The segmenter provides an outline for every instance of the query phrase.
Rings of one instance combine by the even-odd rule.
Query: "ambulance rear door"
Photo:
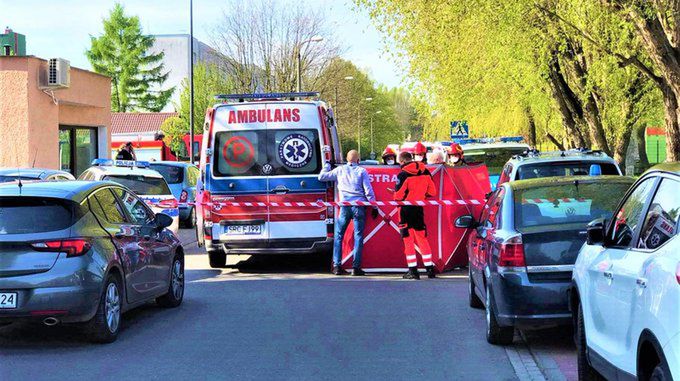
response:
[[[326,207],[309,206],[309,203],[327,200],[329,185],[318,180],[318,175],[322,167],[324,155],[330,155],[330,147],[324,144],[324,140],[328,140],[328,131],[323,131],[322,110],[315,102],[273,102],[268,104],[268,112],[271,116],[267,124],[269,162],[271,166],[268,179],[269,193],[269,240],[304,240],[315,240],[326,239],[328,211]]]

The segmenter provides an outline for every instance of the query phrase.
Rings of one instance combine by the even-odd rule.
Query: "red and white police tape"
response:
[[[276,207],[323,207],[346,206],[442,206],[465,205],[481,205],[482,201],[471,199],[469,200],[434,200],[412,201],[351,201],[329,202],[320,201],[312,202],[243,202],[221,201],[215,201],[208,203],[210,205],[224,207],[265,207],[269,206]],[[195,205],[195,203],[188,203],[185,205]]]

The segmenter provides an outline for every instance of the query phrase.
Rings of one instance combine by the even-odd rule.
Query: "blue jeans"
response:
[[[354,223],[354,235],[353,268],[361,268],[361,258],[363,246],[365,221],[366,211],[366,207],[360,206],[342,206],[335,222],[334,242],[333,261],[334,266],[341,266],[342,258],[342,243],[345,232],[351,219]]]

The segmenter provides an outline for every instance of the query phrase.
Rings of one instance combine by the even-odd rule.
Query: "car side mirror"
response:
[[[600,244],[604,243],[605,237],[605,233],[606,219],[599,218],[590,222],[587,226],[587,237],[586,241],[588,245]]]
[[[486,193],[484,197],[485,200],[488,200],[491,196],[493,193],[493,191],[489,191],[491,192]]]
[[[162,230],[172,225],[173,221],[172,217],[171,217],[166,214],[162,213],[158,213],[156,214],[155,215],[155,223],[159,230]]]
[[[460,228],[473,228],[477,226],[473,216],[471,215],[464,215],[457,218],[454,223],[455,227]]]

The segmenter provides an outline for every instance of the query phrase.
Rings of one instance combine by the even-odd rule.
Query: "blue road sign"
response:
[[[466,121],[452,121],[451,124],[451,138],[454,139],[468,138],[469,136],[469,127]]]

